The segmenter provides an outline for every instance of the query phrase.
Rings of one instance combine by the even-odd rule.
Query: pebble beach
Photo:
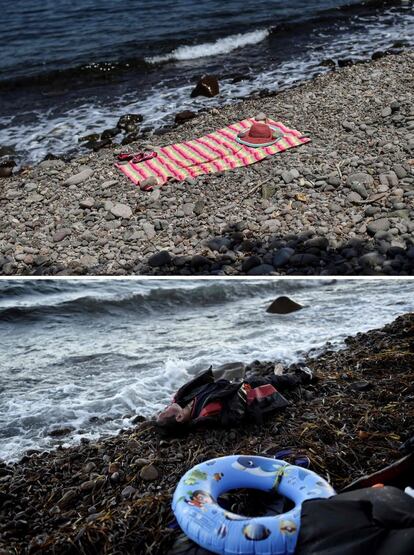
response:
[[[32,168],[25,168],[10,178],[0,178],[0,275],[220,275],[413,275],[414,264],[414,52],[407,51],[334,70],[294,88],[275,94],[259,93],[237,104],[199,112],[195,118],[164,133],[149,133],[127,147],[113,146],[69,160],[47,160]],[[172,182],[150,193],[142,192],[114,167],[115,155],[122,151],[150,149],[197,137],[260,112],[310,137],[311,142],[248,167],[189,180],[182,183]]]
[[[333,350],[328,343],[320,355],[309,351],[305,361],[317,377],[312,383],[286,394],[291,404],[288,408],[274,415],[263,425],[250,424],[233,430],[203,430],[184,437],[163,437],[150,421],[136,416],[134,427],[120,432],[118,436],[96,441],[83,440],[80,445],[66,449],[61,447],[54,451],[30,451],[18,463],[0,463],[0,555],[41,552],[47,554],[142,553],[178,555],[190,547],[174,521],[171,506],[172,495],[181,476],[196,464],[216,457],[234,453],[247,453],[273,456],[279,449],[291,447],[309,457],[312,469],[328,480],[338,492],[355,480],[379,470],[401,458],[400,446],[409,438],[413,417],[412,392],[413,351],[412,344],[414,314],[405,314],[383,328],[347,338],[342,350]],[[270,376],[278,361],[253,361],[247,368],[247,376]],[[242,497],[233,500],[240,511],[246,510]],[[257,509],[265,500],[262,492],[255,502]],[[289,371],[297,371],[296,365],[290,365]]]

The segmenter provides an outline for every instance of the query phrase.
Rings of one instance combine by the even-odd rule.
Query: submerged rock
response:
[[[11,177],[13,173],[13,170],[17,163],[13,160],[9,160],[0,164],[0,177]]]
[[[290,297],[282,296],[276,299],[266,310],[267,313],[276,314],[288,314],[300,310],[305,307],[288,298]]]
[[[132,126],[137,127],[139,123],[141,123],[144,119],[142,115],[138,114],[126,114],[121,117],[118,121],[116,127],[123,130],[130,131],[131,127]]]
[[[215,75],[204,75],[199,81],[197,85],[192,92],[191,95],[192,98],[199,96],[204,96],[210,98],[218,95],[220,91],[218,79]]]

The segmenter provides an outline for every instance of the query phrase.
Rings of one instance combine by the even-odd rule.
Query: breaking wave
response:
[[[250,45],[258,44],[267,38],[271,31],[268,29],[263,29],[241,34],[237,34],[218,39],[214,42],[195,45],[180,46],[171,52],[167,54],[146,58],[146,63],[156,64],[169,61],[183,61],[219,55],[229,53],[237,49]]]
[[[27,303],[23,305],[0,307],[0,322],[24,323],[49,317],[69,318],[75,315],[121,315],[131,311],[137,315],[149,315],[163,311],[173,312],[190,308],[195,310],[199,307],[216,305],[237,301],[244,298],[252,298],[262,294],[275,294],[282,295],[308,287],[320,287],[325,284],[317,280],[312,284],[299,280],[291,283],[281,283],[273,282],[261,283],[241,282],[225,283],[221,282],[188,287],[170,288],[152,288],[147,291],[137,292],[130,294],[119,294],[108,297],[102,295],[98,289],[91,295],[80,294],[77,298],[60,302],[55,299],[51,302],[35,303]]]

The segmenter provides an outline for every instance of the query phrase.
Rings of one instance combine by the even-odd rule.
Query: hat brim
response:
[[[236,141],[241,144],[254,148],[266,147],[271,146],[277,142],[284,135],[277,127],[269,125],[272,130],[273,138],[272,140],[265,140],[263,143],[261,139],[257,139],[251,138],[249,139],[244,137],[249,134],[249,129],[243,134],[236,136]]]

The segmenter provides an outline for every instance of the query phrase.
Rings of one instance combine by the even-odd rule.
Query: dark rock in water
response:
[[[152,267],[156,268],[157,267],[161,267],[170,264],[172,260],[172,258],[168,251],[161,251],[157,253],[156,253],[149,258],[148,260],[148,264]]]
[[[138,132],[139,128],[137,125],[130,123],[132,124],[127,124],[125,127],[125,132],[128,133],[134,133]]]
[[[93,150],[96,152],[111,145],[112,143],[112,142],[109,138],[99,141],[95,142],[95,143],[93,146]]]
[[[238,83],[245,80],[248,80],[249,78],[248,74],[240,73],[238,73],[232,77],[231,83],[234,84]]]
[[[184,111],[176,114],[175,119],[175,123],[180,124],[182,124],[196,117],[196,113],[188,110]]]
[[[14,167],[16,166],[16,162],[13,160],[8,160],[0,164],[0,177],[6,178],[12,176]]]
[[[348,67],[354,65],[354,63],[355,63],[353,59],[338,59],[337,64],[338,62],[338,67],[342,68],[344,67]]]
[[[101,135],[101,140],[110,139],[114,137],[120,133],[121,132],[120,129],[115,127],[116,128],[112,128],[104,130]]]
[[[127,135],[126,135],[122,141],[121,144],[124,146],[132,143],[138,141],[139,137],[139,134],[137,133],[131,133]]]
[[[143,121],[143,116],[139,114],[127,114],[123,116],[118,120],[116,127],[123,130],[128,130],[128,127],[132,125],[136,127],[137,127],[137,125]]]
[[[276,314],[288,314],[300,310],[304,307],[289,298],[285,296],[277,298],[266,310],[267,313]]]
[[[100,135],[97,133],[93,133],[79,138],[78,142],[84,143],[85,142],[92,142],[97,141],[100,139]]]
[[[49,431],[49,436],[52,437],[60,437],[65,436],[71,433],[76,429],[70,426],[66,427],[59,428]]]
[[[264,89],[259,91],[259,98],[265,98],[272,95],[272,92],[268,89]]]
[[[54,153],[47,153],[45,157],[44,157],[42,161],[53,161],[57,160],[58,161],[62,161],[64,160],[63,156],[52,154]]]
[[[332,67],[330,68],[336,67],[336,64],[334,60],[330,59],[325,59],[318,65],[325,67]]]
[[[96,152],[112,144],[111,139],[107,138],[109,139],[93,141],[89,141],[85,143],[84,144],[85,147],[90,149]]]
[[[7,156],[14,156],[16,153],[14,147],[10,146],[1,146],[0,144],[0,158]]]
[[[213,75],[204,75],[199,81],[197,85],[192,92],[191,95],[192,98],[199,96],[204,96],[210,98],[218,95],[220,91],[219,87],[219,83],[217,77]]]
[[[402,39],[403,40],[399,40],[393,43],[392,48],[396,48],[397,49],[409,47],[410,45],[409,41]]]
[[[371,59],[375,61],[376,60],[380,59],[386,56],[387,54],[386,52],[382,51],[377,51],[372,54]]]

